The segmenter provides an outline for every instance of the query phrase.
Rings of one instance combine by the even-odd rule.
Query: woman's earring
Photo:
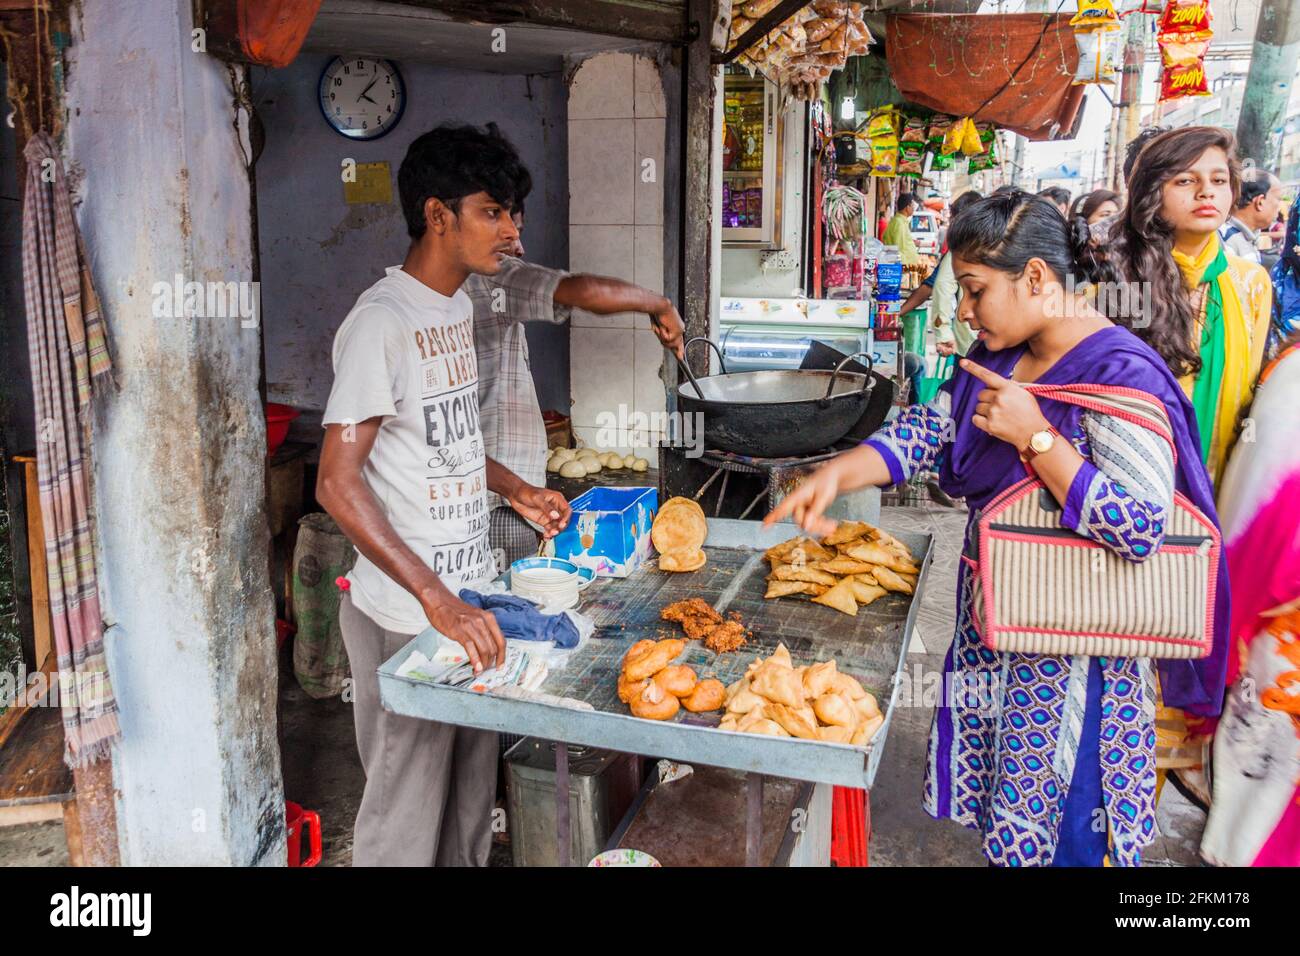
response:
[[[1032,287],[1032,293],[1035,295],[1040,294],[1041,290],[1037,284]]]

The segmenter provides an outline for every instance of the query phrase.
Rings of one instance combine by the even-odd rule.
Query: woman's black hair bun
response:
[[[1074,215],[1068,219],[1070,254],[1076,276],[1090,283],[1098,281],[1102,268],[1099,261],[1097,248],[1093,240],[1091,227],[1082,215]]]

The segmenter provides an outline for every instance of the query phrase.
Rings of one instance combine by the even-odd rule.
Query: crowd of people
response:
[[[1272,264],[1263,257],[1259,236],[1277,224],[1283,186],[1267,171],[1241,168],[1231,133],[1216,127],[1146,130],[1125,155],[1125,195],[1102,190],[1074,198],[1058,187],[1037,195],[1005,186],[986,198],[968,192],[953,199],[944,255],[930,279],[903,307],[933,300],[939,352],[964,356],[933,401],[912,405],[865,443],[818,470],[768,516],[770,522],[789,517],[813,534],[830,529],[823,513],[836,496],[869,485],[889,485],[933,469],[946,496],[964,499],[970,514],[958,575],[956,632],[944,673],[963,687],[987,678],[997,688],[992,707],[946,698],[932,724],[924,792],[926,811],[982,831],[986,856],[993,865],[1136,865],[1156,834],[1156,806],[1166,779],[1209,810],[1201,851],[1207,862],[1228,865],[1300,865],[1300,488],[1300,248],[1294,202]],[[1210,624],[1209,653],[1193,658],[1023,653],[990,649],[976,592],[978,518],[983,510],[1029,474],[1056,500],[1060,525],[1135,566],[1180,543],[1165,532],[1180,510],[1198,514],[1221,534],[1222,558],[1216,584],[1187,587],[1186,606],[1161,609],[1166,620],[1200,612]],[[1155,428],[1101,400],[1083,407],[1043,395],[1046,385],[1141,401],[1167,426]],[[1086,645],[1064,628],[1061,646]]]

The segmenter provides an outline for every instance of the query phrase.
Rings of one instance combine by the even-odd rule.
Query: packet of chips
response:
[[[951,170],[954,166],[954,157],[951,155],[947,155],[940,153],[935,153],[931,167],[932,171],[944,171]]]
[[[1165,67],[1161,75],[1160,102],[1190,96],[1206,96],[1210,95],[1207,79],[1202,60],[1198,59],[1194,62]]]
[[[993,168],[998,165],[995,142],[989,141],[987,152],[971,157],[968,162],[968,172],[972,173]]]
[[[1163,66],[1167,69],[1173,67],[1202,63],[1204,57],[1207,51],[1209,43],[1209,39],[1202,39],[1184,40],[1180,38],[1160,42]]]
[[[1069,21],[1069,25],[1079,30],[1114,30],[1119,28],[1119,18],[1111,0],[1078,0],[1078,11],[1073,18]]]
[[[1212,35],[1212,14],[1208,0],[1168,0],[1162,15],[1157,32],[1161,39],[1175,35],[1185,39],[1190,38],[1209,39]]]
[[[1114,35],[1102,30],[1084,31],[1075,32],[1079,61],[1072,85],[1079,85],[1105,82],[1114,78],[1117,70],[1117,45]]]
[[[955,121],[953,117],[941,114],[936,114],[931,117],[928,129],[928,145],[931,150],[937,153],[941,153],[945,136]]]
[[[963,154],[970,156],[980,154],[985,150],[980,131],[972,120],[966,117],[962,134],[961,147]]]
[[[925,118],[918,116],[907,117],[900,139],[900,143],[925,145],[927,134],[927,124]]]
[[[904,142],[900,148],[899,154],[898,175],[915,178],[921,176],[923,171],[925,151],[922,144],[910,142]]]
[[[893,113],[887,110],[876,113],[870,117],[866,130],[868,137],[873,138],[885,135],[896,136],[897,132],[894,125]]]
[[[899,150],[896,137],[891,134],[887,136],[880,136],[871,139],[871,176],[881,178],[891,178],[897,175],[899,155]]]

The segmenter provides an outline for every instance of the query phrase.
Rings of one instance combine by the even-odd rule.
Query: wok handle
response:
[[[722,374],[728,374],[722,353],[718,346],[706,336],[697,336],[687,341],[683,347],[683,356],[690,346],[699,340],[708,344],[718,356]],[[687,363],[674,353],[677,363],[687,377],[699,396],[703,400],[704,396],[697,380]]]
[[[864,377],[865,383],[862,392],[867,394],[874,386],[874,381],[872,377],[873,363],[870,352],[859,352],[847,356],[837,364],[833,372],[823,402],[831,397],[837,376],[847,363],[859,357],[865,357],[868,371]]]

